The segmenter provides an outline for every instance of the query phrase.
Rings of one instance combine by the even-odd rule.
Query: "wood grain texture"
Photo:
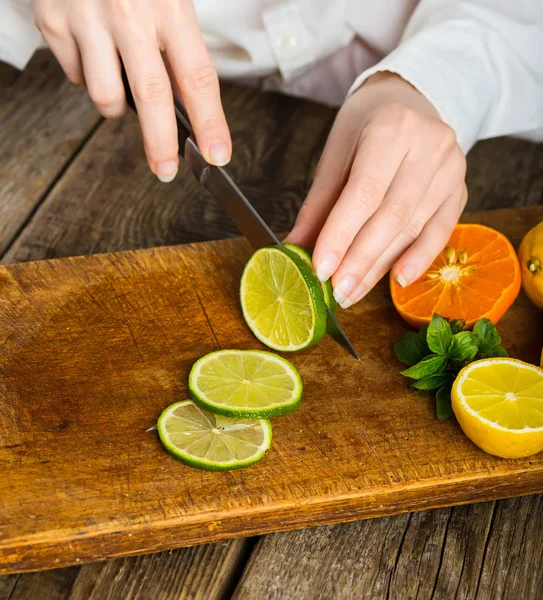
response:
[[[333,526],[325,526],[307,530],[268,535],[260,539],[251,556],[241,580],[233,596],[233,600],[280,600],[294,598],[301,600],[333,599],[340,600],[386,598],[391,582],[399,552],[411,518],[409,514]],[[431,515],[439,511],[429,511],[423,514]]]
[[[351,524],[264,536],[257,544],[234,595],[234,600],[270,600],[288,598],[300,600],[349,600],[359,598],[381,600],[474,600],[479,599],[538,600],[543,588],[542,496],[532,496],[417,513],[386,518],[374,519]]]
[[[481,572],[476,598],[540,599],[543,589],[543,497],[539,496],[532,498],[516,498],[497,503],[496,509],[485,552],[485,557]]]
[[[19,77],[13,77],[14,69],[4,69],[0,76],[5,84],[0,86],[0,257],[40,202],[49,188],[101,120],[87,96],[85,90],[74,86],[68,82],[60,68],[49,52],[39,52],[34,57],[26,70]]]
[[[65,600],[68,596],[78,574],[79,569],[75,566],[70,568],[60,569],[22,575],[17,576],[15,584],[9,595],[5,597],[8,600]],[[1,595],[0,598],[4,600]]]
[[[0,579],[0,600],[9,600],[17,582],[21,575],[17,574],[11,574],[13,575],[1,576]]]
[[[478,142],[466,158],[468,167],[466,181],[469,193],[466,211],[506,208],[514,206],[530,206],[543,204],[543,144],[536,144],[523,140],[511,138],[500,138]]]
[[[362,356],[360,364],[338,351],[330,340],[291,358],[305,382],[305,402],[296,413],[274,421],[274,447],[259,465],[239,472],[205,473],[185,467],[165,455],[155,433],[146,432],[166,405],[187,397],[186,377],[195,359],[218,347],[258,348],[240,315],[238,289],[242,268],[250,253],[245,240],[236,240],[16,265],[1,268],[0,331],[0,362],[3,378],[0,442],[4,476],[0,478],[0,564],[4,572],[48,567],[311,525],[543,491],[543,456],[509,462],[486,455],[465,438],[453,420],[436,425],[432,401],[408,393],[391,346],[406,328],[392,307],[385,281],[360,305],[342,315],[342,321]],[[534,327],[539,317],[534,307],[521,295],[499,326],[510,354],[534,362],[543,344],[543,332]],[[505,231],[516,244],[534,220],[543,218],[542,206],[520,211],[500,211],[468,217]]]
[[[349,600],[357,598],[412,600],[476,600],[502,598],[509,600],[538,600],[543,586],[542,496],[531,496],[371,520],[351,524],[270,535],[261,538],[249,561],[234,595],[234,600],[270,600],[286,598],[301,600]]]
[[[134,558],[119,559],[103,563],[83,566],[71,591],[64,597],[70,600],[190,600],[220,600],[227,597],[231,587],[236,581],[240,561],[245,560],[250,541],[241,539],[209,545],[175,550]]]
[[[129,114],[122,120],[104,122],[43,203],[35,217],[6,255],[3,262],[14,262],[104,252],[232,237],[239,234],[218,205],[199,185],[183,162],[177,179],[170,184],[162,184],[150,172],[144,158],[139,128],[135,115]],[[288,230],[295,217],[298,207],[308,188],[312,166],[319,156],[332,114],[324,107],[229,84],[224,86],[223,94],[236,151],[228,170],[268,222],[278,231]],[[262,119],[256,122],[245,118],[246,114],[262,114]],[[283,117],[282,129],[277,133],[276,120]]]

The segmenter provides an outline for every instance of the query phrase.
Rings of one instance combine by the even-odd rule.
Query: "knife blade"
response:
[[[198,149],[188,115],[182,103],[174,93],[174,104],[178,131],[179,153],[185,160],[198,181],[213,197],[225,211],[231,220],[255,249],[269,245],[276,245],[283,248],[283,245],[228,174],[224,168],[208,164]],[[332,311],[327,306],[327,333],[341,346],[356,359],[360,359],[354,347]],[[123,80],[128,106],[137,111],[124,66],[121,63]]]
[[[255,249],[272,244],[282,247],[282,243],[265,222],[256,210],[223,168],[210,165],[206,162],[192,139],[189,136],[186,140],[184,157],[198,181],[215,199],[222,207],[239,230]],[[359,361],[360,359],[357,352],[332,311],[327,306],[327,333],[350,354]]]

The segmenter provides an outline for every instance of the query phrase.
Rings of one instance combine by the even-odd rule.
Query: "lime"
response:
[[[190,400],[186,400],[172,404],[159,417],[157,425],[159,436],[164,446],[174,457],[191,466],[202,469],[217,471],[229,470],[248,466],[260,460],[271,445],[272,432],[271,423],[264,419],[235,419],[209,413],[200,408]]]
[[[189,389],[194,401],[204,409],[219,414],[232,417],[267,418],[278,416],[294,411],[301,404],[302,384],[300,376],[294,366],[284,359],[268,352],[249,350],[221,350],[209,354],[198,360],[192,368],[189,377]]]
[[[330,279],[324,282],[320,282],[326,304],[334,314],[337,310],[337,303],[333,295],[333,287]],[[289,250],[295,253],[307,263],[311,268],[312,272],[316,275],[313,265],[311,254],[303,248],[294,244],[283,242],[283,246]]]
[[[305,261],[292,251],[275,247],[266,247],[256,251],[248,262],[242,275],[240,294],[243,315],[248,325],[258,339],[270,348],[280,351],[295,351],[307,348],[317,343],[325,335],[327,317],[326,306],[319,281]]]

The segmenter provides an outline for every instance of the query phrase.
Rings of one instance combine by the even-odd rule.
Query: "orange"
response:
[[[499,232],[486,226],[474,224],[461,224],[456,226],[447,245],[434,261],[429,269],[415,282],[403,288],[391,278],[390,284],[393,303],[401,316],[412,326],[417,327],[430,322],[433,312],[450,319],[464,319],[469,329],[481,318],[488,318],[494,323],[498,322],[516,298],[520,290],[521,278],[520,266],[514,248],[505,236]]]
[[[520,245],[518,254],[521,266],[521,271],[522,285],[527,295],[536,306],[543,310],[543,221],[529,231],[525,236]]]

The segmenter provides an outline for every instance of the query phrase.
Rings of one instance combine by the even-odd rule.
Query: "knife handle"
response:
[[[178,133],[179,153],[183,158],[185,155],[185,145],[188,138],[192,136],[194,140],[192,127],[186,110],[182,103],[177,96],[173,94],[175,113]],[[137,114],[137,110],[132,92],[129,83],[127,74],[124,65],[121,60],[121,72],[124,89],[128,106]]]

